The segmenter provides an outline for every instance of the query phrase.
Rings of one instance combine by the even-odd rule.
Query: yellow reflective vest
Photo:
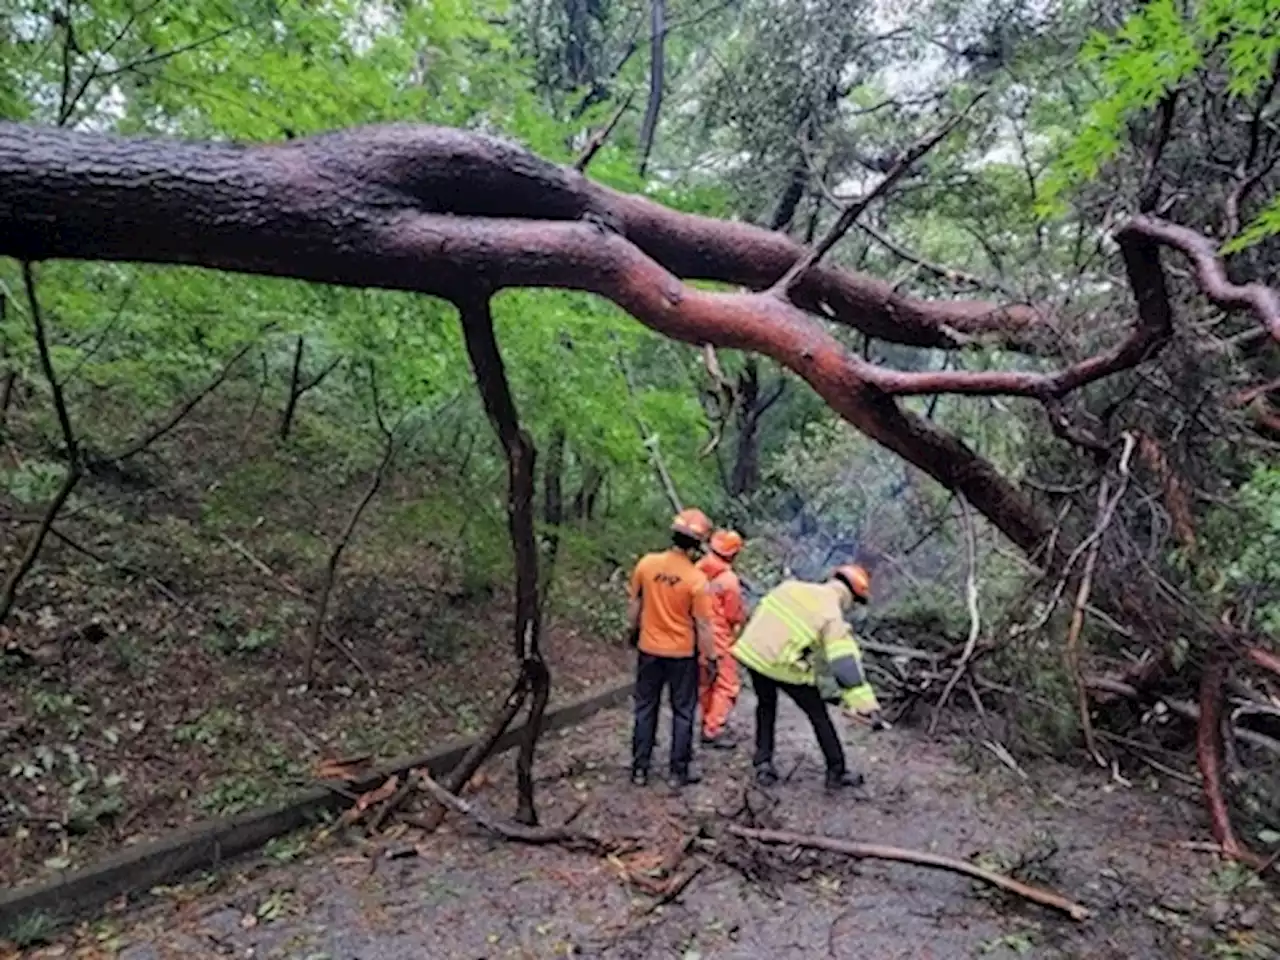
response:
[[[824,660],[828,663],[851,656],[858,664],[861,675],[861,651],[843,615],[838,588],[829,585],[787,580],[771,591],[760,601],[732,651],[735,658],[750,669],[779,682],[818,686],[817,665]],[[859,685],[841,690],[841,705],[865,713],[879,708],[874,692],[864,678]]]

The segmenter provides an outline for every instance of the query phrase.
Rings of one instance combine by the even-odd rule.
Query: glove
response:
[[[842,711],[845,717],[860,724],[869,725],[873,731],[880,732],[890,728],[890,724],[884,720],[879,709],[868,712],[845,707]]]
[[[638,648],[640,637],[640,627],[637,625],[631,628],[627,638],[628,646],[634,649]]]

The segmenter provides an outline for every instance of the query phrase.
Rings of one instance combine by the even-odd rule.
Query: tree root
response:
[[[1063,912],[1079,923],[1091,917],[1090,909],[1052,892],[1022,883],[1006,876],[983,869],[965,861],[925,852],[776,830],[763,830],[732,824],[727,828],[729,833],[747,840],[770,845],[794,846],[833,852],[857,858],[886,860],[916,864],[962,874],[1046,907]]]

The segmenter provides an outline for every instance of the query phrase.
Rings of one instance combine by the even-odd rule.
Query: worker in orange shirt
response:
[[[694,563],[712,528],[709,519],[699,509],[685,509],[674,517],[671,528],[671,546],[664,551],[647,554],[637,563],[630,581],[628,619],[638,647],[631,783],[640,786],[647,784],[657,729],[659,707],[663,688],[668,688],[673,717],[670,768],[673,783],[680,786],[697,782],[700,778],[691,767],[694,717],[697,709],[699,662],[697,653],[701,651],[710,672],[719,668],[711,622],[711,604],[706,577]]]
[[[741,687],[736,662],[730,654],[738,634],[746,620],[741,584],[731,565],[743,546],[743,538],[734,530],[718,530],[710,538],[709,551],[698,564],[698,568],[707,578],[712,607],[712,622],[718,667],[714,673],[707,669],[700,671],[699,696],[702,719],[702,743],[714,749],[732,749],[735,745],[724,732],[725,725],[739,695]]]

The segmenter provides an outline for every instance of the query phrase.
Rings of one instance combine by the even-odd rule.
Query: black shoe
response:
[[[701,739],[701,743],[709,749],[729,751],[735,749],[737,745],[725,732],[717,736],[709,736],[704,734]]]
[[[649,773],[647,769],[640,768],[636,768],[631,771],[630,781],[633,786],[640,787],[648,786],[649,777]]]
[[[671,780],[674,785],[680,787],[697,784],[702,781],[702,776],[696,769],[689,767],[677,768],[671,771]]]
[[[862,774],[846,770],[840,771],[827,770],[825,784],[827,790],[836,790],[861,787],[864,783],[864,778]]]
[[[755,770],[755,778],[758,785],[766,787],[776,785],[780,779],[777,771],[772,763],[765,763],[756,765]]]

